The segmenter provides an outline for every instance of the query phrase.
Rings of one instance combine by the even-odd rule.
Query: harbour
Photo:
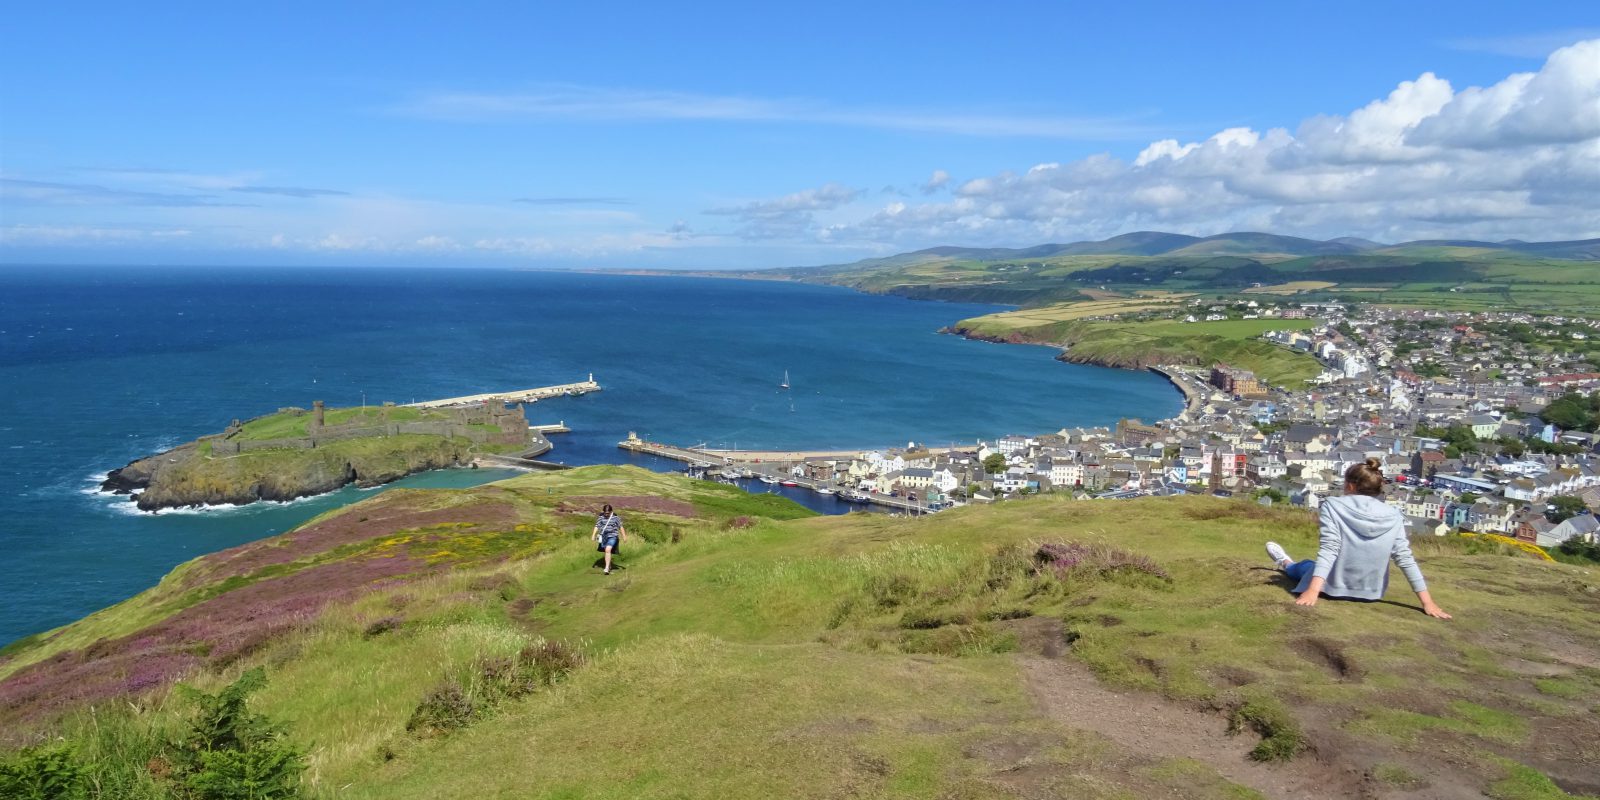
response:
[[[819,494],[833,496],[841,502],[876,506],[898,512],[921,514],[939,511],[944,507],[914,493],[904,496],[843,486],[833,482],[811,478],[795,470],[809,459],[845,459],[858,457],[860,450],[805,451],[740,451],[685,447],[649,441],[630,433],[630,437],[618,443],[619,448],[629,452],[663,458],[688,464],[684,471],[693,477],[716,479],[753,489],[750,484],[775,484],[806,489]],[[952,448],[971,452],[977,448]]]

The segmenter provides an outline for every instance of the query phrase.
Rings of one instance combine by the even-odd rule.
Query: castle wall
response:
[[[359,421],[331,427],[319,424],[322,410],[319,402],[308,425],[308,436],[265,440],[243,440],[235,438],[238,426],[231,426],[228,433],[211,439],[213,455],[228,456],[241,453],[275,449],[312,449],[320,445],[357,438],[371,438],[409,434],[464,438],[478,444],[521,445],[531,441],[524,410],[520,405],[513,408],[495,405],[440,409],[451,418],[396,423],[388,421],[388,413],[383,413],[383,423],[378,425],[363,424]],[[473,425],[494,425],[498,430],[494,432],[471,427]]]

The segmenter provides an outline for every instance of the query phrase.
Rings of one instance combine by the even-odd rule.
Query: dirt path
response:
[[[1254,789],[1267,798],[1293,800],[1308,798],[1373,798],[1387,794],[1359,768],[1338,762],[1330,763],[1309,752],[1286,764],[1265,764],[1251,760],[1248,755],[1259,739],[1251,734],[1229,736],[1221,715],[1186,709],[1149,693],[1120,693],[1102,686],[1087,668],[1070,660],[1026,655],[1020,659],[1029,688],[1043,713],[1067,727],[1099,733],[1132,753],[1153,758],[1190,758],[1204,763],[1230,781]],[[1450,796],[1446,787],[1402,793],[1407,800]]]

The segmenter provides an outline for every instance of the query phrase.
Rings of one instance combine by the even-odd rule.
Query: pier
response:
[[[406,405],[416,408],[433,408],[481,404],[485,402],[496,401],[504,403],[528,403],[560,396],[576,396],[600,391],[601,387],[594,379],[591,372],[587,381],[538,388],[479,394],[412,403]]]
[[[474,459],[474,465],[488,467],[508,467],[524,469],[563,470],[574,468],[570,465],[530,458],[491,454],[481,454]]]

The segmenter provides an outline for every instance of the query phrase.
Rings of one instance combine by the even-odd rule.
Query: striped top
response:
[[[618,535],[623,525],[621,517],[615,514],[608,516],[602,515],[597,518],[596,525],[597,532],[603,537],[612,537]]]

